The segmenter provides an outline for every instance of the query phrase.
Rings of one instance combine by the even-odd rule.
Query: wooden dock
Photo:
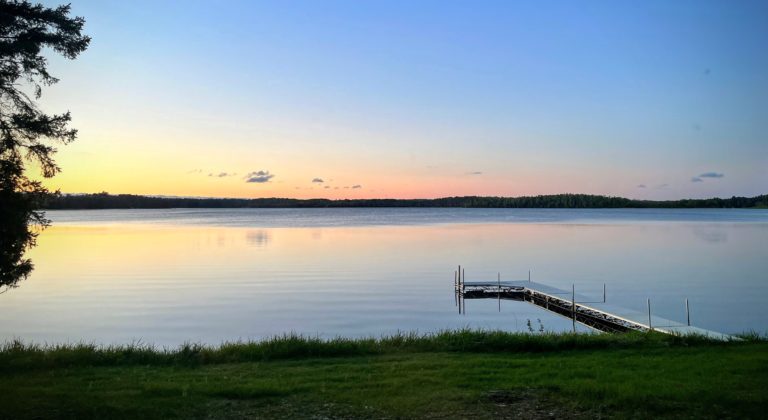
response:
[[[498,299],[500,308],[501,300],[525,301],[553,313],[571,319],[575,332],[577,323],[602,332],[654,331],[665,333],[685,335],[696,334],[722,340],[735,340],[733,336],[692,326],[689,315],[686,324],[652,315],[650,301],[648,301],[648,311],[645,313],[611,305],[606,302],[605,287],[603,291],[603,300],[596,300],[575,294],[575,287],[568,291],[528,280],[514,281],[505,281],[475,282],[464,281],[464,271],[460,268],[455,274],[456,303],[460,313],[466,313],[466,300],[481,299]]]

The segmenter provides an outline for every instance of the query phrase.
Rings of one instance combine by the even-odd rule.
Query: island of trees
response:
[[[96,193],[96,194],[62,195],[49,197],[44,204],[44,209],[141,209],[184,208],[319,208],[342,207],[443,207],[466,208],[768,208],[768,196],[694,199],[663,201],[637,200],[619,197],[579,194],[567,194],[509,197],[470,196],[429,199],[302,199],[280,198],[256,198],[252,199],[163,197],[121,194]]]

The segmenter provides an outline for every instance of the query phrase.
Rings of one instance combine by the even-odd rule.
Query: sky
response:
[[[99,192],[208,197],[401,198],[477,195],[509,196],[564,193],[608,194],[643,199],[668,199],[763,194],[768,192],[768,4],[764,1],[416,1],[94,1],[72,0],[72,14],[86,18],[85,32],[93,38],[90,48],[73,62],[48,53],[51,72],[62,81],[44,90],[40,106],[47,112],[71,111],[79,136],[75,143],[60,148],[56,158],[63,172],[45,184],[66,193]]]

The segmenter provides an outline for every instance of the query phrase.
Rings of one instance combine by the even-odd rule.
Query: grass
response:
[[[718,418],[722,417],[763,418],[768,401],[768,340],[753,334],[738,342],[715,342],[702,337],[677,337],[658,334],[592,335],[556,334],[515,334],[499,332],[462,330],[428,335],[403,334],[377,339],[335,339],[330,341],[291,335],[258,342],[224,344],[216,347],[187,344],[177,349],[157,349],[144,345],[105,347],[86,345],[36,346],[12,341],[0,349],[0,418],[230,418],[234,417],[303,418],[402,418],[605,417],[632,418],[655,417]]]

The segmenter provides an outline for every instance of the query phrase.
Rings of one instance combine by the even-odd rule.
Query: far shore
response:
[[[481,197],[477,196],[449,197],[429,199],[399,199],[381,198],[359,199],[335,199],[251,198],[200,198],[98,193],[99,194],[66,194],[49,197],[41,206],[45,210],[106,209],[124,209],[217,208],[341,208],[345,207],[384,208],[410,207],[419,208],[531,208],[566,209],[651,208],[768,208],[768,195],[760,195],[752,197],[740,197],[672,200],[666,201],[641,200],[599,195],[575,194],[565,194],[511,197]]]

